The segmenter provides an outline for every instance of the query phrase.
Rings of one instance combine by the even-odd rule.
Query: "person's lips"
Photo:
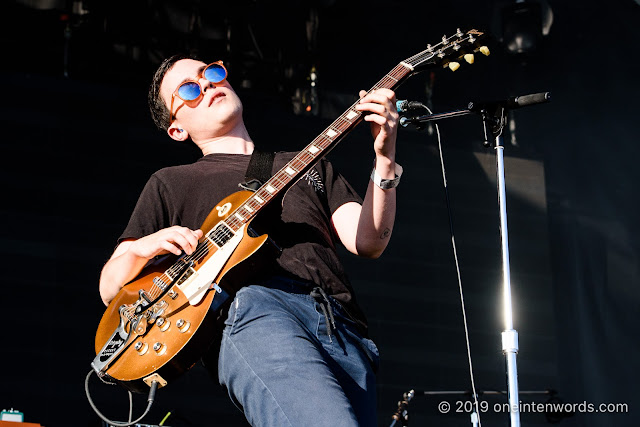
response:
[[[209,105],[211,105],[217,101],[215,100],[218,100],[226,96],[222,91],[215,91],[211,97],[210,100]]]

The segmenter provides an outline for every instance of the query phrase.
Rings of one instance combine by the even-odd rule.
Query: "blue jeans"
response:
[[[293,281],[286,279],[268,281],[264,286],[254,285],[242,288],[231,305],[223,334],[218,363],[219,382],[226,387],[235,405],[241,409],[252,426],[376,426],[375,370],[379,361],[378,351],[373,342],[361,336],[356,327],[336,301],[329,297],[336,328],[329,333],[327,321],[331,319],[323,312],[321,304]]]

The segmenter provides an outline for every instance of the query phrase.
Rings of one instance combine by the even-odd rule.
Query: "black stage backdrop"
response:
[[[307,2],[243,1],[214,6],[198,2],[40,2],[15,1],[3,5],[2,130],[1,206],[2,312],[0,408],[22,410],[27,421],[49,426],[101,426],[85,399],[83,382],[92,358],[94,333],[104,308],[97,293],[98,277],[149,175],[160,168],[198,159],[197,149],[176,143],[153,127],[146,108],[146,88],[158,59],[187,46],[211,61],[224,57],[232,70],[229,78],[244,101],[247,126],[254,140],[263,147],[282,151],[302,148],[347,107],[360,89],[368,89],[394,65],[462,26],[500,34],[502,2],[375,1]],[[496,39],[489,41],[493,54],[453,73],[444,69],[416,76],[397,91],[398,98],[426,101],[426,88],[433,81],[432,104],[437,113],[466,107],[468,102],[551,90],[553,102],[512,112],[512,128],[505,134],[506,172],[515,327],[520,334],[519,377],[522,403],[573,403],[573,413],[545,414],[536,407],[523,406],[522,425],[629,426],[638,407],[638,318],[640,297],[638,184],[640,180],[637,108],[640,6],[632,0],[578,2],[549,1],[554,20],[536,55],[513,59]],[[379,426],[388,425],[404,391],[467,391],[471,388],[459,294],[435,134],[404,128],[399,131],[398,160],[406,169],[398,193],[398,217],[391,244],[380,260],[362,260],[341,251],[382,356],[378,390]],[[469,116],[442,122],[441,131],[468,321],[474,373],[485,425],[508,425],[508,416],[498,410],[507,398],[488,392],[505,390],[506,380],[500,337],[502,329],[500,250],[494,151],[484,148],[481,119]],[[170,426],[247,425],[223,392],[199,365],[160,393],[146,422]],[[411,425],[455,426],[470,423],[468,394],[416,396],[409,406]],[[329,157],[360,192],[365,190],[373,156],[368,128],[360,126]],[[90,386],[97,404],[110,418],[126,420],[129,403],[124,389],[103,385],[94,379]],[[296,88],[309,88],[306,76],[311,63],[318,67],[318,114],[295,114]],[[144,396],[134,396],[134,417],[144,409]],[[452,405],[447,414],[438,409],[442,400]],[[199,21],[187,19],[196,10]]]

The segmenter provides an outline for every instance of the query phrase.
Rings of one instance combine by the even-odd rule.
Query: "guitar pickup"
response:
[[[191,267],[189,267],[188,270],[187,269],[178,280],[176,284],[178,285],[178,286],[182,284],[192,276],[195,272],[195,270]]]
[[[219,248],[223,247],[226,243],[234,237],[234,234],[232,230],[227,227],[225,223],[220,223],[208,236],[211,241]]]

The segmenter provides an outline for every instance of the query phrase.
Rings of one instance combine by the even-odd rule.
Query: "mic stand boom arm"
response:
[[[550,92],[546,92],[510,98],[506,100],[484,103],[478,103],[470,102],[466,110],[457,110],[452,112],[412,117],[404,117],[399,121],[403,127],[412,124],[418,127],[426,122],[472,114],[480,114],[483,121],[485,141],[485,146],[489,147],[488,129],[490,129],[493,138],[497,161],[497,177],[501,240],[503,275],[503,313],[505,329],[502,333],[502,349],[506,359],[507,371],[508,397],[511,427],[520,427],[519,399],[516,356],[518,351],[518,333],[513,327],[513,321],[509,258],[506,197],[504,165],[504,148],[502,140],[502,135],[506,121],[507,110],[551,101]]]

